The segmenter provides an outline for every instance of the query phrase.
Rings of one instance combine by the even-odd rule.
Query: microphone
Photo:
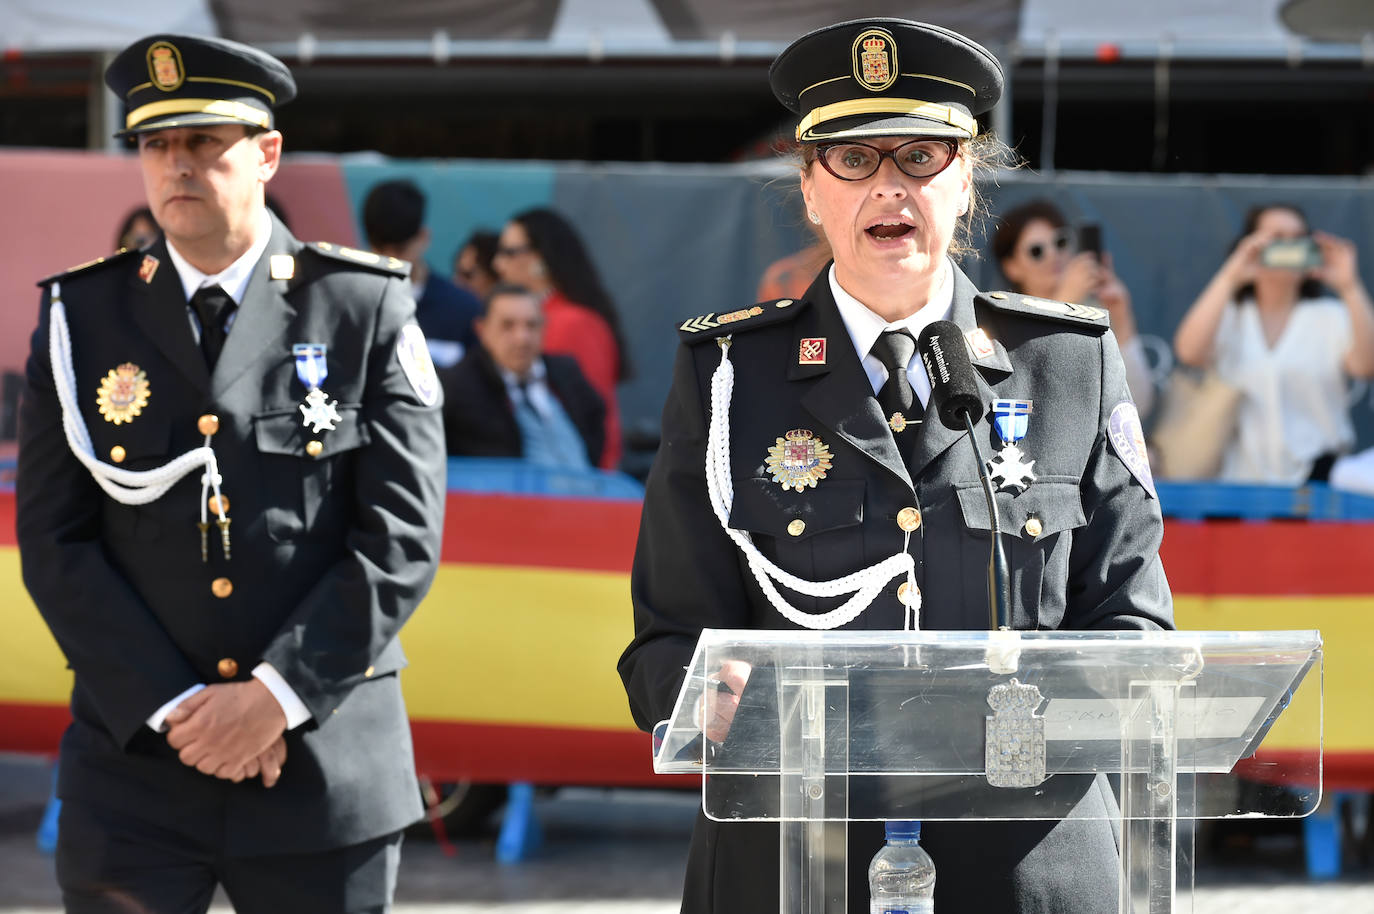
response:
[[[984,411],[974,369],[967,353],[965,339],[959,327],[951,321],[937,321],[923,329],[918,339],[917,348],[931,383],[931,404],[936,407],[940,421],[950,430],[961,431],[966,428],[964,414],[968,414],[970,422],[976,422],[982,418]]]
[[[953,431],[967,430],[973,448],[990,516],[991,542],[988,575],[989,622],[990,630],[1009,630],[1011,625],[1009,603],[1008,566],[1001,539],[1001,526],[990,474],[974,429],[974,423],[983,417],[984,410],[975,371],[967,352],[964,335],[958,325],[950,321],[936,321],[923,329],[917,341],[917,348],[931,383],[930,407],[935,410],[942,424]]]

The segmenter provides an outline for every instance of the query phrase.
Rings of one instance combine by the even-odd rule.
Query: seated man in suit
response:
[[[478,342],[459,363],[441,374],[445,398],[444,417],[448,453],[452,456],[492,456],[521,457],[536,464],[563,468],[596,466],[604,446],[604,401],[586,380],[572,357],[542,354],[543,316],[540,301],[530,290],[518,285],[500,284],[486,297],[484,314],[473,323]]]

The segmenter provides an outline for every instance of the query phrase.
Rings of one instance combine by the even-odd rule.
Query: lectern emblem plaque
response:
[[[1044,700],[1037,687],[1013,678],[990,689],[986,700],[996,714],[986,717],[985,769],[990,786],[1018,788],[1034,787],[1046,780],[1045,720],[1035,713]]]

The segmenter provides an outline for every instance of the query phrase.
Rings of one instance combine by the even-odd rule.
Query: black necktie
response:
[[[921,419],[923,411],[908,378],[907,369],[916,347],[915,339],[908,330],[882,332],[870,351],[887,368],[888,378],[876,396],[885,418],[894,432],[901,432],[907,424]],[[898,413],[902,419],[894,419]]]
[[[208,366],[212,371],[223,347],[227,334],[225,327],[228,318],[236,306],[228,294],[219,285],[199,288],[191,298],[190,303],[199,320],[201,328],[201,347]]]

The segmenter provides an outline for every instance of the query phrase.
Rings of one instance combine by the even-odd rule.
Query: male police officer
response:
[[[445,481],[440,394],[399,263],[328,244],[302,245],[264,207],[264,188],[278,167],[282,145],[272,112],[296,93],[288,68],[268,55],[229,41],[160,34],[136,42],[112,62],[105,79],[126,105],[124,135],[136,138],[148,202],[166,236],[142,251],[126,251],[45,281],[47,291],[28,369],[18,474],[18,535],[26,584],[74,671],[73,720],[60,749],[58,875],[69,911],[204,912],[219,882],[240,912],[385,911],[394,889],[401,829],[420,815],[407,720],[396,673],[405,664],[396,634],[429,587],[438,559]]]

